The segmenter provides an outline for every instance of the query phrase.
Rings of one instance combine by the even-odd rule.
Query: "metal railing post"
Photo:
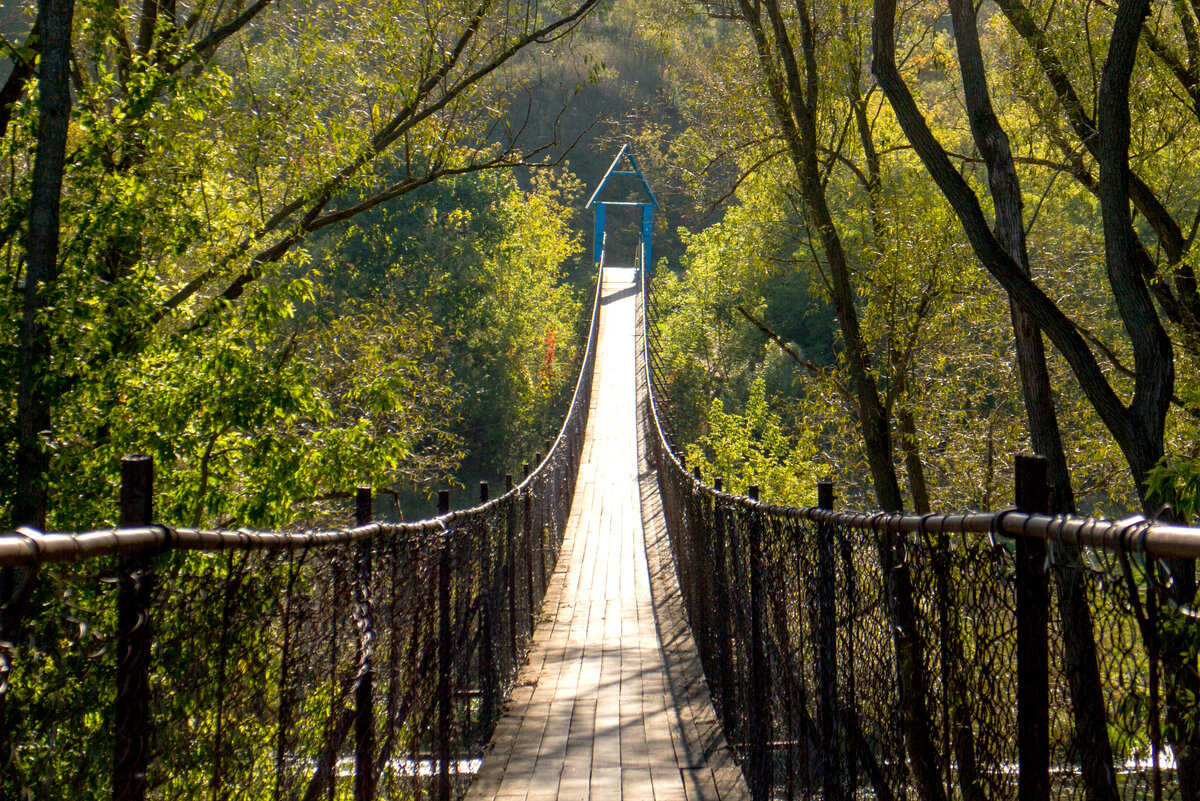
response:
[[[822,741],[821,756],[824,797],[828,801],[839,801],[843,798],[840,765],[837,663],[835,623],[836,563],[837,556],[835,548],[836,530],[834,525],[822,522],[817,525],[819,550],[817,564],[818,594],[816,629],[817,639],[816,658],[820,698],[818,709],[818,725]],[[818,483],[818,507],[827,510],[833,509],[833,483],[826,480]]]
[[[557,471],[548,466],[545,479],[545,495],[543,519],[548,552],[550,556],[550,574],[552,575],[557,566],[557,502],[558,480]],[[543,454],[549,459],[553,443],[551,439],[545,439]]]
[[[558,564],[558,553],[556,537],[556,518],[555,481],[554,471],[548,470],[545,476],[543,486],[544,494],[542,502],[542,526],[545,545],[546,576],[545,587],[547,591]]]
[[[718,680],[722,698],[721,709],[723,728],[731,738],[735,729],[733,675],[730,644],[732,635],[729,618],[729,588],[731,584],[727,572],[727,561],[725,511],[719,499],[715,504],[713,537],[714,545],[714,569],[718,578],[714,605],[720,646],[718,652],[719,675]],[[714,486],[717,492],[723,492],[723,478],[719,476],[714,479]]]
[[[522,491],[523,527],[523,534],[522,538],[525,561],[527,582],[528,618],[528,631],[531,641],[533,636],[535,617],[535,588],[532,535],[532,501],[530,489],[527,485]],[[526,461],[523,465],[523,478],[528,480],[531,470],[530,464]]]
[[[529,499],[531,515],[531,531],[536,532],[539,584],[537,598],[543,598],[547,585],[545,528],[544,521],[544,504],[541,503],[534,505],[532,496],[533,490],[533,485],[540,481],[544,481],[544,474],[539,474],[538,479],[530,483],[529,490]],[[543,454],[537,453],[534,458],[533,466],[540,466]]]
[[[491,531],[489,527],[481,526],[481,533],[484,540],[481,564],[481,633],[482,692],[481,715],[485,729],[491,722],[495,714],[498,684],[498,674],[495,663],[494,646],[494,581],[492,573],[493,552]],[[487,482],[479,482],[479,499],[481,504],[489,502],[489,486]]]
[[[435,746],[438,770],[434,791],[435,801],[450,801],[450,743],[452,727],[452,691],[453,649],[451,619],[451,565],[452,553],[450,537],[448,531],[441,536],[438,581],[438,658],[437,708]],[[441,489],[438,493],[438,516],[448,514],[450,507],[448,491]]]
[[[355,615],[359,638],[359,664],[355,698],[355,740],[356,744],[355,757],[354,801],[369,801],[375,797],[374,736],[375,723],[374,717],[372,652],[373,628],[371,587],[372,575],[373,541],[361,540],[357,547],[357,601]],[[355,526],[365,526],[372,522],[372,489],[368,486],[359,486],[356,491]]]
[[[691,586],[689,592],[692,598],[684,597],[685,603],[693,603],[696,610],[706,610],[705,613],[691,615],[693,636],[700,642],[711,643],[711,625],[706,611],[712,609],[711,592],[711,583],[704,573],[712,564],[710,559],[705,558],[706,544],[706,533],[702,524],[704,518],[702,507],[706,499],[693,488],[688,488],[690,525],[689,549],[688,581]],[[693,466],[692,477],[697,484],[702,484],[702,475],[700,466]]]
[[[153,633],[150,614],[155,578],[151,557],[141,553],[121,556],[119,560],[119,588],[117,598],[117,632],[116,697],[114,703],[114,754],[112,793],[114,801],[141,801],[145,798],[151,734],[149,676]],[[154,464],[151,456],[134,455],[122,457],[119,526],[126,527],[149,525],[153,518]]]
[[[762,548],[763,530],[757,519],[757,510],[750,510],[749,514],[749,569],[751,620],[751,629],[749,730],[750,762],[749,788],[755,801],[766,801],[771,798],[773,779],[771,743],[770,676],[765,649],[765,633],[763,601],[764,570]],[[759,486],[751,485],[748,490],[749,498],[759,501]]]
[[[845,775],[848,785],[842,788],[843,798],[857,798],[859,764],[858,743],[853,732],[859,730],[857,700],[855,644],[858,638],[853,631],[853,622],[847,622],[850,632],[844,641],[843,663],[846,667],[844,674],[840,674],[841,710],[844,738],[843,747],[846,757]],[[858,592],[852,540],[847,531],[841,538],[839,551],[842,567],[842,594],[845,601],[845,608],[842,613],[847,621],[858,620]],[[834,487],[831,479],[825,479],[829,487],[827,499],[821,497],[820,488],[818,494],[819,501],[828,500],[828,510],[834,510]]]
[[[509,502],[505,517],[505,580],[504,585],[507,596],[509,634],[510,664],[515,666],[517,661],[517,596],[515,542],[515,524],[516,502]],[[512,492],[514,485],[512,474],[504,474],[505,494]]]
[[[1048,607],[1049,598],[1045,539],[1018,535],[1016,542],[1017,716],[1018,758],[1019,762],[1018,801],[1049,801],[1049,755]],[[1017,455],[1015,466],[1015,496],[1019,511],[1032,514],[1048,513],[1047,461],[1041,456]]]

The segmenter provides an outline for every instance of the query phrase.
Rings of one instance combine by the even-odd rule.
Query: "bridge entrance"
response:
[[[636,211],[640,217],[638,239],[641,249],[641,263],[652,269],[652,243],[654,210],[660,206],[648,183],[642,174],[631,149],[626,143],[621,149],[584,208],[594,208],[595,216],[593,246],[594,263],[599,264],[604,251],[608,212],[611,206],[612,210],[628,208]],[[614,251],[611,247],[608,251],[610,257]],[[619,252],[623,255],[625,251],[623,247]]]
[[[602,235],[606,264],[613,267],[630,267],[640,263],[645,258],[644,249],[643,212],[641,208],[626,206],[607,206],[605,213],[605,229]]]

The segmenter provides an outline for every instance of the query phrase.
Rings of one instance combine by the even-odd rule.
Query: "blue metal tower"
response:
[[[652,243],[654,210],[661,207],[644,177],[628,144],[624,144],[584,208],[595,207],[594,240],[594,262],[599,263],[604,238],[606,219],[606,206],[636,206],[641,208],[642,264],[652,273]],[[637,179],[646,200],[604,200],[599,198],[612,176],[631,176]],[[628,161],[628,168],[618,169],[623,159]]]

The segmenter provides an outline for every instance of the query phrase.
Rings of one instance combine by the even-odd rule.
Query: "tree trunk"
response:
[[[1166,407],[1162,402],[1162,393],[1173,389],[1173,369],[1157,358],[1136,363],[1135,372],[1154,367],[1155,373],[1136,379],[1134,403],[1127,408],[1109,384],[1094,355],[1074,323],[1016,263],[989,228],[977,196],[949,160],[944,149],[933,134],[896,67],[894,34],[895,0],[876,0],[874,25],[875,55],[874,70],[908,139],[955,212],[979,260],[1019,306],[1042,328],[1072,368],[1083,392],[1124,453],[1145,506],[1146,475],[1162,454],[1162,433]],[[1152,353],[1146,342],[1157,338],[1151,329],[1162,330],[1155,315],[1141,331],[1127,324],[1130,339],[1142,342],[1134,352]],[[1125,275],[1131,281],[1140,281],[1140,275]],[[1121,287],[1114,286],[1114,295],[1121,295]],[[1138,306],[1153,313],[1152,306]],[[1171,343],[1165,342],[1168,355]]]
[[[1148,517],[1158,515],[1158,499],[1145,492],[1146,473],[1162,459],[1165,419],[1174,385],[1174,362],[1171,342],[1160,322],[1143,277],[1144,271],[1138,260],[1146,258],[1132,224],[1129,203],[1129,160],[1130,130],[1129,87],[1142,27],[1149,10],[1149,0],[1120,0],[1113,24],[1113,31],[1100,85],[1098,112],[1101,211],[1104,224],[1106,268],[1116,304],[1133,347],[1135,367],[1135,390],[1130,409],[1130,427],[1139,443],[1135,459],[1130,459]],[[1196,669],[1196,660],[1182,632],[1163,627],[1158,638],[1165,682],[1166,736],[1175,753],[1180,791],[1184,799],[1200,798],[1200,734],[1188,720],[1188,710],[1200,693],[1200,677]],[[1195,564],[1190,560],[1170,560],[1173,580],[1168,591],[1175,603],[1185,608],[1193,604],[1195,593]],[[1174,613],[1164,607],[1157,620],[1169,620]],[[1167,607],[1167,599],[1155,600]]]
[[[873,140],[873,134],[868,117],[866,104],[859,87],[861,80],[861,63],[855,60],[849,64],[847,79],[848,99],[851,105],[853,118],[867,167],[865,188],[872,231],[877,249],[881,246],[882,240],[888,235],[883,221],[881,204],[882,174],[881,158]],[[896,417],[898,440],[904,458],[908,487],[916,514],[928,514],[931,510],[924,467],[919,447],[916,422],[910,407],[905,404],[903,397],[907,391],[906,365],[901,358],[892,358],[892,376],[894,397],[900,399],[900,407]]]
[[[890,414],[870,373],[870,360],[857,315],[849,263],[826,199],[817,158],[818,71],[813,27],[805,0],[796,0],[803,64],[797,58],[784,18],[775,0],[753,3],[741,0],[742,15],[752,36],[776,117],[795,169],[806,211],[824,252],[831,278],[831,295],[843,337],[877,503],[886,511],[902,512],[904,505],[894,462]],[[893,630],[904,732],[914,779],[925,801],[946,801],[938,757],[932,738],[925,681],[925,657],[919,634],[909,566],[897,557],[900,542],[894,534],[881,535],[878,546]],[[765,24],[759,9],[766,9],[768,19]]]
[[[1097,159],[1101,165],[1099,190],[1105,230],[1106,261],[1111,289],[1134,351],[1134,398],[1127,407],[1110,387],[1093,354],[1071,321],[1019,266],[987,226],[977,197],[951,164],[925,120],[895,65],[895,0],[876,0],[873,30],[875,60],[874,70],[906,135],[958,217],[980,261],[1010,294],[1010,298],[1044,329],[1071,366],[1087,398],[1122,449],[1147,515],[1155,515],[1158,503],[1147,493],[1146,476],[1163,455],[1163,433],[1167,408],[1174,383],[1172,346],[1159,320],[1145,282],[1145,253],[1135,234],[1130,213],[1131,182],[1128,161],[1130,123],[1128,93],[1140,30],[1148,8],[1148,0],[1122,0],[1118,6],[1099,96]],[[1171,725],[1172,720],[1182,721],[1182,702],[1200,686],[1193,659],[1188,661],[1184,644],[1165,637],[1161,643],[1166,689],[1168,728],[1178,761],[1180,788],[1185,798],[1196,798],[1200,788],[1200,746],[1184,727]],[[1195,592],[1193,563],[1173,565],[1175,602],[1191,604]],[[1099,796],[1105,796],[1102,757],[1084,765],[1089,782]],[[1078,589],[1059,584],[1060,598],[1065,614],[1085,601]],[[1086,704],[1087,689],[1073,686],[1078,703]],[[1080,628],[1066,639],[1081,638],[1087,633]],[[1076,114],[1072,121],[1082,126],[1088,121]],[[1078,666],[1089,669],[1082,656]]]
[[[1186,335],[1194,342],[1200,335],[1200,299],[1193,267],[1184,257],[1189,247],[1189,242],[1179,224],[1155,193],[1140,177],[1130,171],[1128,186],[1129,198],[1154,230],[1174,277],[1174,289],[1165,281],[1152,282],[1151,289],[1166,314],[1185,329]],[[998,4],[1015,31],[1026,43],[1051,87],[1076,136],[1080,146],[1099,160],[1099,138],[1096,122],[1090,117],[1048,35],[1020,0],[998,0]],[[1077,153],[1072,158],[1071,174],[1095,192],[1096,187]],[[1144,265],[1151,260],[1147,254],[1138,260]],[[1152,272],[1143,277],[1150,281]]]
[[[1064,668],[1070,689],[1077,742],[1090,801],[1115,801],[1117,794],[1112,750],[1103,716],[1095,714],[1104,708],[1091,616],[1077,563],[1077,550],[1052,543],[1058,567],[1054,572],[1065,646]],[[1025,234],[1020,184],[1007,135],[995,114],[990,99],[979,42],[974,5],[963,0],[949,0],[973,138],[987,166],[995,213],[995,237],[1027,275],[1031,275]],[[1009,300],[1027,419],[1034,450],[1047,459],[1048,477],[1054,488],[1052,512],[1075,513],[1074,498],[1052,394],[1041,333],[1032,317],[1014,301]]]
[[[1019,180],[1006,133],[995,114],[991,103],[979,41],[974,4],[963,0],[949,0],[964,89],[964,96],[974,140],[987,166],[991,193],[995,211],[994,236],[1025,275],[1031,275],[1024,226],[1022,197]],[[1033,319],[1014,301],[1010,304],[1021,382],[1030,434],[1035,450],[1048,460],[1049,481],[1057,487],[1061,497],[1073,508],[1073,494],[1054,403],[1040,330]]]
[[[69,82],[69,59],[74,0],[43,0],[39,8],[39,23],[42,33],[38,140],[32,180],[24,304],[19,343],[19,369],[16,418],[17,438],[15,495],[12,510],[12,523],[45,528],[49,455],[42,437],[50,428],[52,388],[46,386],[51,356],[50,334],[44,316],[51,303],[57,275],[60,197],[71,106]]]

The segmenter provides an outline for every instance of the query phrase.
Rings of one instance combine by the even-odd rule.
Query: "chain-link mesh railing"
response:
[[[1200,530],[1131,521],[1120,523],[1034,514],[1045,498],[1044,461],[1027,457],[1018,460],[1019,510],[977,515],[870,515],[833,512],[831,485],[820,486],[818,507],[799,509],[762,503],[752,487],[748,497],[722,492],[721,478],[691,473],[673,452],[655,392],[657,360],[647,352],[649,462],[656,468],[681,590],[718,713],[755,798],[982,800],[988,799],[1120,801],[1198,798],[1200,757],[1200,625],[1193,607]],[[642,338],[653,349],[653,317]]]
[[[356,527],[324,532],[203,531],[151,524],[152,466],[146,457],[125,460],[121,529],[75,534],[47,534],[25,529],[0,537],[4,598],[0,634],[0,799],[383,799],[459,797],[469,783],[519,669],[565,532],[584,441],[599,322],[598,284],[586,350],[571,407],[555,444],[535,471],[499,497],[467,510],[450,512],[443,492],[437,518],[414,523],[372,522],[370,490],[359,490]]]

